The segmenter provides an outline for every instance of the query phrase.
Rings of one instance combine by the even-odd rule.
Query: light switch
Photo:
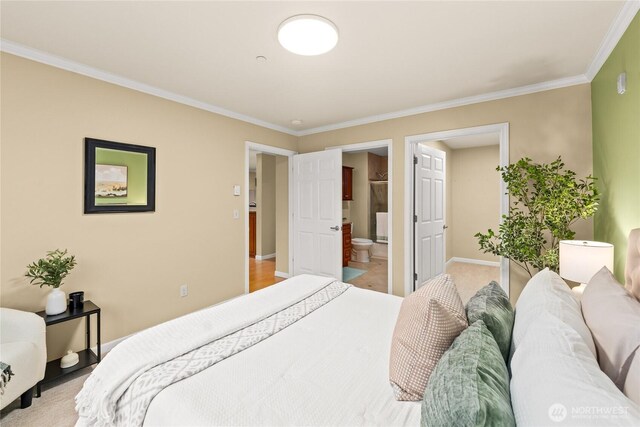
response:
[[[240,186],[238,185],[234,185],[233,188],[233,192],[234,196],[240,196]]]

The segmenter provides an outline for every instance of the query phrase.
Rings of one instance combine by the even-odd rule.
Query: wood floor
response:
[[[264,288],[284,280],[286,279],[275,276],[275,264],[276,259],[258,260],[250,256],[249,261],[249,292],[253,292]]]

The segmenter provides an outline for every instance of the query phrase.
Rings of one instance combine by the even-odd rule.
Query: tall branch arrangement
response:
[[[595,178],[590,175],[583,179],[576,179],[576,173],[566,168],[559,156],[555,161],[548,164],[537,164],[527,157],[505,167],[498,167],[512,200],[508,216],[504,215],[497,233],[490,229],[484,234],[479,232],[475,236],[483,252],[508,258],[523,269],[531,276],[538,270],[548,268],[557,272],[559,264],[558,248],[560,240],[572,240],[576,233],[569,228],[578,220],[589,218],[595,214],[598,205],[599,195],[595,183]]]

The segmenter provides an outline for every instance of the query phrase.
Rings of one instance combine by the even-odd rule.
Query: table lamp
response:
[[[559,269],[561,278],[580,283],[580,285],[571,289],[576,293],[580,295],[583,293],[587,283],[604,265],[611,271],[613,271],[614,245],[603,242],[575,240],[562,240],[559,244]]]

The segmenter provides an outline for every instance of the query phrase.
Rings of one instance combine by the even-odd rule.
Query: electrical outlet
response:
[[[184,297],[188,296],[188,287],[185,283],[185,285],[180,286],[180,297]]]
[[[239,211],[238,209],[234,209],[233,212],[233,218],[235,219],[239,219]]]

